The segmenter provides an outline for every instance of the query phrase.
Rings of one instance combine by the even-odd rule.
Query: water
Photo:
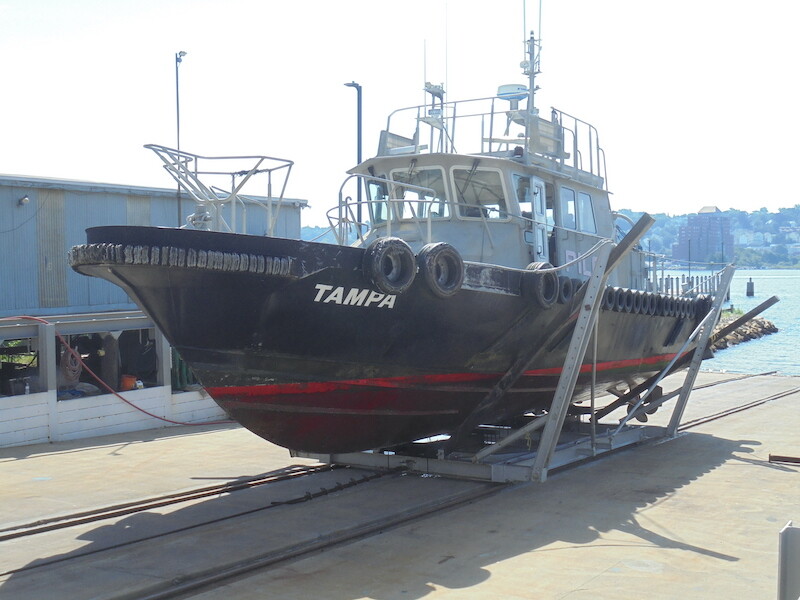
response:
[[[703,370],[723,371],[741,373],[757,373],[774,371],[786,375],[800,375],[800,270],[736,270],[731,286],[731,305],[746,312],[772,296],[776,296],[781,300],[760,315],[776,324],[779,332],[717,352],[715,358],[703,362]],[[748,299],[746,292],[747,282],[752,278],[756,294]]]

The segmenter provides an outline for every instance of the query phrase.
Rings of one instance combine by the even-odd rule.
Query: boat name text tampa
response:
[[[370,289],[351,288],[346,290],[343,286],[335,287],[331,285],[321,284],[316,284],[317,293],[313,302],[332,303],[351,306],[367,307],[375,304],[379,308],[393,308],[395,303],[396,296],[384,294]]]

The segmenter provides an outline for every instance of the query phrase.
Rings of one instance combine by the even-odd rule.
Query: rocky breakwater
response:
[[[714,350],[720,350],[771,334],[778,332],[778,328],[770,321],[762,317],[755,317],[726,336],[717,340],[712,346]],[[724,312],[715,330],[716,331],[735,320],[739,315]]]

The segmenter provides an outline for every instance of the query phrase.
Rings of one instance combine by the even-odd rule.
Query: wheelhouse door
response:
[[[529,249],[531,262],[550,262],[549,251],[547,240],[547,225],[545,187],[544,182],[538,178],[519,175],[514,175],[514,182],[521,215],[524,225],[523,237]]]
[[[543,262],[550,262],[549,252],[547,240],[546,206],[545,193],[545,185],[543,181],[536,178],[532,178],[533,187],[532,194],[532,202],[534,226],[534,232],[536,260]]]

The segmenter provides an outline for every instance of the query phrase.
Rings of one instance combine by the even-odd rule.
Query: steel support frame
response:
[[[695,351],[677,402],[666,431],[667,437],[674,437],[684,412],[709,340],[717,322],[723,301],[727,296],[735,268],[729,264],[722,273],[719,287],[715,296],[710,313],[700,332]]]
[[[608,276],[607,266],[611,248],[610,242],[600,247],[596,255],[597,260],[592,274],[587,283],[587,288],[577,318],[555,394],[546,418],[539,419],[516,431],[498,443],[486,447],[475,455],[474,460],[479,461],[499,451],[543,426],[543,430],[538,447],[532,477],[540,481],[545,481],[548,466],[555,450],[579,373],[598,314],[602,291]]]
[[[533,476],[536,453],[527,453],[521,456],[519,450],[507,455],[499,454],[488,458],[482,462],[473,462],[470,457],[446,459],[374,452],[361,452],[330,454],[320,454],[295,451],[290,451],[291,456],[311,459],[328,464],[336,464],[373,469],[390,469],[404,467],[413,472],[434,475],[503,483],[510,482],[529,482],[535,480]],[[652,426],[637,426],[628,428],[613,438],[603,434],[598,435],[598,440],[609,439],[605,443],[601,441],[600,445],[607,446],[605,452],[648,440],[663,437],[664,428]],[[601,453],[594,453],[588,436],[583,439],[556,449],[549,463],[549,469],[555,469],[586,460]]]

